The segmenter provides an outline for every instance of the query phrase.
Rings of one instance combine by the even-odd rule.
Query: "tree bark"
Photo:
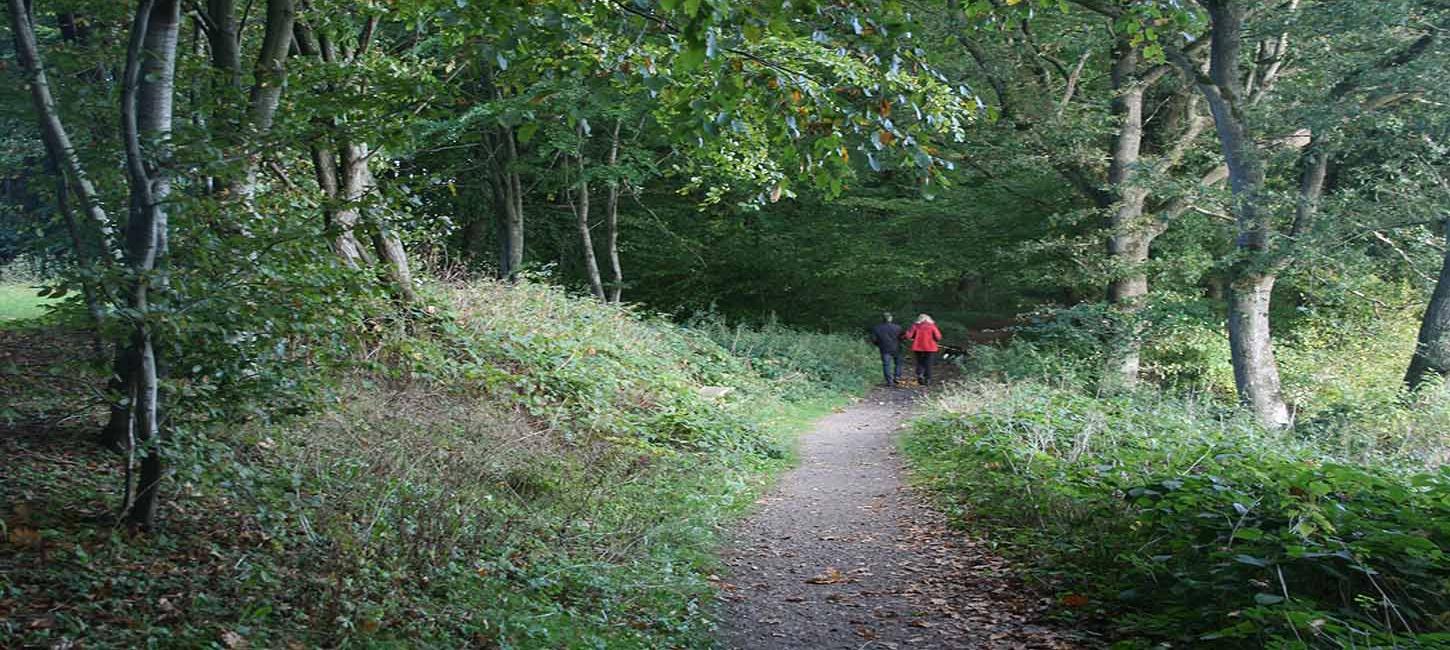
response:
[[[1150,242],[1157,235],[1143,219],[1148,191],[1138,180],[1143,136],[1143,111],[1145,87],[1137,75],[1139,54],[1136,48],[1123,44],[1113,66],[1112,78],[1116,96],[1111,107],[1119,122],[1108,174],[1108,181],[1116,200],[1110,216],[1107,249],[1114,276],[1108,285],[1108,299],[1116,314],[1116,331],[1112,332],[1104,381],[1105,387],[1112,389],[1130,388],[1138,384],[1141,362],[1141,329],[1137,321],[1148,291],[1148,281],[1144,266],[1148,258]]]
[[[128,406],[137,444],[145,446],[137,495],[126,516],[130,524],[145,529],[154,528],[160,484],[164,469],[161,446],[159,370],[160,360],[148,318],[157,295],[166,291],[165,275],[157,273],[167,253],[167,216],[164,207],[171,188],[167,160],[172,123],[176,58],[180,27],[180,0],[142,0],[137,9],[128,49],[121,108],[126,154],[126,167],[131,193],[130,208],[126,236],[126,258],[133,276],[128,306],[136,319],[130,352],[118,355],[117,376],[129,376],[135,397]]]
[[[1284,426],[1290,422],[1289,410],[1282,396],[1275,354],[1273,349],[1269,319],[1271,295],[1277,276],[1267,273],[1239,273],[1229,286],[1229,333],[1233,371],[1240,398],[1261,423],[1272,426]]]
[[[336,120],[326,120],[320,125],[336,140],[335,144],[314,144],[312,150],[315,176],[329,207],[323,210],[327,227],[334,232],[333,249],[346,265],[352,268],[368,267],[374,260],[358,239],[357,228],[367,226],[373,227],[370,238],[377,260],[384,263],[386,273],[400,300],[409,304],[417,300],[406,250],[399,238],[365,203],[377,189],[377,181],[370,168],[370,161],[374,153],[366,143],[350,141],[336,134]],[[329,65],[352,66],[357,55],[367,48],[376,25],[376,19],[369,19],[359,36],[359,44],[355,52],[339,52],[327,39],[315,34],[304,24],[292,18],[291,26],[298,52],[305,56],[316,56]],[[279,55],[287,50],[279,40],[269,51],[265,43],[259,67],[272,55]],[[286,13],[295,13],[295,0],[268,0],[272,2],[285,2],[290,9]],[[263,101],[261,106],[270,106],[270,113],[276,110],[275,102]],[[254,99],[267,96],[265,92],[256,91]],[[281,7],[276,7],[277,14],[284,13]]]
[[[603,287],[600,271],[592,239],[590,220],[590,190],[584,159],[582,152],[576,159],[579,176],[574,198],[570,203],[576,217],[576,225],[580,239],[583,260],[591,291],[596,299],[604,301],[607,297]],[[581,128],[581,135],[580,147],[582,151],[584,144]]]
[[[1240,402],[1251,408],[1257,419],[1266,426],[1281,427],[1290,424],[1289,408],[1283,400],[1268,315],[1275,273],[1263,270],[1269,249],[1270,226],[1262,213],[1261,198],[1266,176],[1263,159],[1249,130],[1242,104],[1248,97],[1238,71],[1242,39],[1243,6],[1235,0],[1199,0],[1209,14],[1212,27],[1208,79],[1201,78],[1187,59],[1180,59],[1179,66],[1195,79],[1210,108],[1227,168],[1237,232],[1235,244],[1242,258],[1229,269],[1230,290],[1228,316],[1231,355]]]
[[[493,194],[494,210],[497,221],[500,250],[499,261],[499,277],[507,279],[515,279],[523,263],[524,245],[524,223],[523,192],[521,176],[516,166],[519,160],[519,145],[513,128],[502,123],[485,129],[483,136],[488,161],[489,181]],[[485,63],[482,81],[487,92],[497,99],[503,99],[503,90],[495,84],[493,68]]]
[[[616,173],[616,178],[609,183],[606,207],[606,245],[611,274],[611,281],[608,291],[608,301],[615,304],[620,304],[623,285],[623,278],[618,243],[618,210],[620,183]],[[611,144],[607,164],[612,168],[617,165],[620,140],[621,121],[616,121],[611,137]]]
[[[1450,374],[1450,247],[1447,247],[1431,300],[1424,313],[1415,348],[1404,380],[1407,388],[1413,391],[1419,388],[1432,376],[1445,377]],[[1443,222],[1446,234],[1450,236],[1450,218]]]
[[[242,131],[243,145],[247,150],[244,166],[234,193],[248,206],[253,206],[257,189],[261,154],[258,139],[270,133],[286,81],[286,59],[291,48],[295,19],[295,0],[268,0],[263,43],[254,66],[254,81],[249,96],[246,118]]]
[[[513,167],[517,159],[517,147],[512,129],[500,126],[485,133],[485,141],[490,148],[489,183],[492,191],[495,217],[497,221],[500,250],[499,259],[499,277],[509,279],[515,278],[523,263],[524,229],[523,193],[520,175]]]
[[[236,0],[208,0],[206,7],[208,25],[206,29],[213,67],[224,72],[228,84],[238,88],[241,83],[241,63],[240,20],[236,10]]]
[[[333,233],[332,246],[334,251],[347,267],[356,269],[371,265],[372,260],[356,237],[355,229],[360,217],[357,207],[343,203],[337,158],[331,147],[316,144],[311,147],[315,178],[324,196],[323,214],[326,228]]]

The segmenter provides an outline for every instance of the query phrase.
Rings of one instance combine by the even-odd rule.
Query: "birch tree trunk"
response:
[[[622,270],[618,246],[618,206],[621,181],[617,177],[609,183],[606,207],[606,245],[611,274],[611,281],[608,291],[608,301],[615,304],[620,304],[623,285]],[[607,164],[612,168],[617,164],[620,141],[621,120],[616,122],[611,135],[611,144]]]
[[[160,485],[163,473],[159,356],[149,318],[155,298],[166,291],[165,275],[159,272],[167,252],[167,216],[164,206],[171,189],[167,160],[172,123],[176,58],[180,24],[180,0],[143,0],[138,6],[127,55],[121,110],[126,152],[126,166],[131,195],[126,241],[126,258],[133,277],[128,306],[137,319],[130,352],[118,356],[117,375],[130,377],[135,397],[130,403],[130,427],[137,444],[144,447],[136,496],[127,513],[128,522],[143,529],[154,528]]]
[[[602,301],[607,299],[602,283],[601,275],[593,245],[590,220],[590,188],[582,152],[576,159],[579,176],[574,198],[570,203],[576,217],[576,225],[580,238],[583,260],[591,291],[595,298]],[[581,150],[583,145],[581,128]]]

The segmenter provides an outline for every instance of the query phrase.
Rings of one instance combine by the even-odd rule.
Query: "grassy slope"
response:
[[[693,330],[529,284],[516,289],[484,284],[440,291],[441,310],[429,336],[391,336],[366,353],[372,365],[336,380],[330,407],[284,425],[255,422],[177,436],[163,532],[133,538],[94,519],[114,504],[118,463],[86,446],[91,423],[49,414],[37,421],[22,412],[0,444],[10,462],[0,481],[9,545],[0,562],[0,645],[52,644],[62,639],[83,640],[88,647],[240,645],[287,646],[699,647],[708,644],[713,549],[719,532],[788,461],[790,434],[867,383],[872,365],[855,340],[774,331]],[[734,391],[716,402],[699,395],[702,385],[729,386]],[[42,384],[45,370],[28,364],[7,370]],[[711,334],[736,342],[738,355],[712,340]]]
[[[25,284],[0,284],[0,322],[33,318],[44,314],[44,307],[50,300],[38,297],[36,288]]]
[[[1379,440],[1384,453],[1370,453],[1377,431],[1366,431],[1364,444],[1315,437],[1309,431],[1265,432],[1244,415],[1215,405],[1152,393],[1104,397],[1030,381],[973,383],[943,397],[907,437],[905,447],[919,481],[936,491],[961,522],[970,520],[1059,586],[1065,603],[1087,617],[1108,622],[1125,647],[1148,647],[1151,642],[1220,647],[1390,647],[1442,647],[1449,642],[1450,566],[1450,472],[1424,470],[1423,462],[1443,462],[1417,450],[1446,449],[1443,429],[1413,445],[1403,440]]]

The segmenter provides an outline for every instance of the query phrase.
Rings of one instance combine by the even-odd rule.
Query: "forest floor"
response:
[[[876,389],[860,402],[823,419],[800,440],[800,462],[741,524],[724,556],[729,572],[722,580],[721,644],[729,648],[770,650],[792,648],[1085,648],[1079,637],[1044,620],[1053,599],[1024,586],[1008,562],[994,553],[986,541],[948,529],[945,516],[928,506],[924,496],[906,485],[896,440],[922,391],[914,388]]]

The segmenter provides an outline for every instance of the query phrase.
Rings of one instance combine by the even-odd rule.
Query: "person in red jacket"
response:
[[[930,384],[932,360],[939,349],[938,343],[943,336],[931,316],[921,313],[912,326],[902,334],[902,338],[911,341],[911,346],[915,359],[915,373],[920,384],[924,386]]]

